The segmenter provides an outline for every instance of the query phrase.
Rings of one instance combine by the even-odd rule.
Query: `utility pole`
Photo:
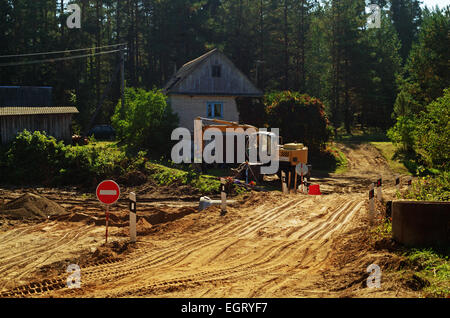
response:
[[[121,109],[124,110],[125,100],[124,94],[125,86],[125,82],[124,63],[124,52],[126,48],[125,44],[124,46],[121,47],[120,54],[121,72]]]

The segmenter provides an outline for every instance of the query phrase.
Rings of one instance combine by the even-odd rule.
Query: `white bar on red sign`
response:
[[[101,195],[117,195],[117,191],[115,190],[100,190],[99,193]]]

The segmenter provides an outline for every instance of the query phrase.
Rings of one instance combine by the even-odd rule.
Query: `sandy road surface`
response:
[[[221,217],[218,209],[214,207],[199,213],[186,213],[170,221],[155,226],[139,238],[135,246],[123,245],[121,251],[102,258],[89,255],[103,243],[104,227],[89,223],[52,221],[40,224],[26,225],[0,233],[0,297],[242,297],[339,297],[342,293],[323,283],[325,273],[333,269],[332,256],[341,244],[345,235],[365,222],[368,214],[365,207],[367,186],[381,175],[384,180],[392,181],[394,177],[378,152],[369,145],[341,146],[350,163],[349,171],[344,174],[313,180],[321,184],[322,196],[309,196],[301,194],[283,195],[277,192],[252,194],[238,205],[229,208],[226,216]],[[80,263],[82,288],[69,290],[65,285],[67,274],[64,270],[71,261]],[[112,241],[127,241],[127,227],[112,228]],[[127,215],[124,210],[116,215],[123,218]],[[361,273],[366,270],[361,263]]]

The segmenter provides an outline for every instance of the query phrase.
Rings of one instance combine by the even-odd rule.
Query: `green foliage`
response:
[[[450,172],[443,172],[437,175],[422,177],[416,181],[412,183],[411,189],[401,196],[402,198],[407,199],[417,200],[424,201],[450,201]]]
[[[212,178],[208,176],[201,175],[192,170],[185,171],[174,168],[170,168],[163,165],[150,162],[146,164],[146,168],[150,175],[150,178],[162,185],[186,185],[188,184],[197,189],[203,194],[207,194],[218,193],[220,188],[220,181],[216,178]]]
[[[125,142],[128,151],[136,153],[140,150],[146,150],[150,156],[157,156],[168,152],[171,145],[170,137],[172,132],[178,125],[178,117],[173,113],[166,102],[166,98],[163,93],[159,90],[146,91],[139,88],[127,88],[125,92],[125,105],[122,109],[121,101],[117,104],[114,115],[111,120],[113,125],[116,130],[118,138]]]
[[[49,182],[53,176],[57,173],[59,168],[63,163],[65,148],[62,142],[57,142],[56,139],[38,131],[32,132],[25,130],[17,136],[6,153],[7,181],[17,183],[21,183],[34,182],[38,180],[46,182]]]
[[[402,147],[404,151],[408,152],[412,152],[415,142],[415,135],[416,122],[414,117],[403,116],[399,116],[394,126],[388,130],[387,135],[392,141],[393,143]]]
[[[321,101],[306,94],[301,94],[289,91],[269,94],[266,99],[267,107],[266,109],[269,127],[279,128],[281,137],[283,135],[283,143],[296,142],[302,142],[313,152],[318,152],[324,149],[325,143],[329,140],[331,133],[328,120],[325,114],[325,107]]]
[[[429,12],[425,17],[420,29],[419,38],[417,42],[412,49],[407,63],[405,69],[409,86],[403,86],[401,90],[407,90],[416,101],[421,105],[425,106],[435,99],[442,95],[444,89],[450,86],[450,52],[448,45],[450,38],[450,10]]]
[[[124,153],[115,151],[105,148],[82,146],[76,146],[72,147],[67,147],[65,153],[65,161],[57,180],[64,184],[70,183],[77,184],[88,184],[93,183],[109,176],[119,176],[125,172],[129,162]]]
[[[239,122],[247,124],[252,125],[259,128],[265,127],[267,120],[265,110],[265,106],[262,100],[260,99],[244,97],[237,97],[236,100],[237,107],[239,114]]]
[[[429,168],[436,168],[442,170],[449,170],[450,148],[448,141],[450,137],[450,88],[444,90],[444,95],[428,105],[425,110],[415,115],[406,110],[406,115],[401,115],[397,118],[397,122],[388,132],[388,136],[394,143],[402,146],[401,150],[405,153],[407,157],[415,157],[417,161]]]
[[[414,249],[410,250],[404,254],[407,258],[407,263],[409,267],[413,268],[418,276],[427,280],[430,284],[423,289],[424,295],[426,297],[450,297],[450,262],[449,258],[450,252],[450,248],[437,250],[429,248],[427,249]]]
[[[426,111],[422,112],[421,113],[417,121],[416,138],[417,141],[415,145],[416,151],[422,155],[430,167],[435,167],[441,169],[450,169],[449,163],[450,159],[450,87],[444,91],[444,95],[428,105]]]
[[[4,159],[2,166],[2,182],[13,184],[29,184],[62,185],[68,184],[77,185],[82,184],[88,186],[104,178],[118,176],[130,169],[137,169],[142,166],[142,153],[134,160],[128,159],[123,152],[110,146],[66,146],[61,142],[57,142],[55,138],[38,131],[31,133],[25,130],[17,135],[6,151],[1,155]]]

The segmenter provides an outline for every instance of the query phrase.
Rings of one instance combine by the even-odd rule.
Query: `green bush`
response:
[[[63,167],[61,169],[57,178],[57,183],[68,184],[89,184],[94,183],[108,177],[114,176],[118,176],[125,172],[128,164],[128,160],[123,152],[112,151],[106,148],[102,148],[82,146],[75,146],[65,148],[65,158]]]
[[[447,140],[450,140],[450,88],[444,89],[444,95],[428,105],[424,111],[414,115],[410,113],[398,116],[396,124],[388,132],[388,137],[392,140],[394,144],[401,145],[401,151],[408,157],[415,157],[420,164],[424,164],[428,168],[435,168],[441,170],[449,170],[448,162],[450,161],[450,145]]]
[[[326,142],[331,138],[331,129],[325,113],[325,108],[323,103],[319,99],[308,96],[310,95],[287,91],[276,93],[271,93],[266,96],[266,110],[268,117],[268,126],[280,129],[280,134],[283,138],[283,143],[296,142],[302,142],[313,152],[318,152],[324,149]]]
[[[450,201],[450,172],[443,172],[435,176],[430,176],[422,177],[412,184],[411,189],[402,196],[404,199],[408,199],[424,201]]]
[[[417,141],[415,145],[416,151],[424,157],[430,167],[435,167],[441,169],[449,169],[450,153],[450,88],[447,88],[444,92],[443,96],[437,99],[428,105],[426,111],[421,113],[417,121],[416,138]]]
[[[10,183],[25,183],[42,182],[49,183],[59,170],[63,163],[64,159],[65,147],[62,142],[57,142],[55,138],[47,136],[46,134],[38,131],[32,133],[24,129],[22,133],[18,134],[7,151],[6,156],[7,177],[6,181]]]
[[[170,153],[172,143],[170,137],[172,132],[178,125],[178,118],[176,114],[172,113],[170,106],[166,104],[166,98],[163,93],[159,90],[146,91],[138,88],[127,88],[125,92],[125,107],[119,102],[116,107],[115,112],[111,119],[118,138],[124,142],[128,151],[134,154],[141,150],[146,150],[150,156],[156,157],[162,154]]]
[[[142,168],[144,159],[142,152],[133,160],[128,159],[123,152],[117,149],[89,145],[85,146],[66,146],[61,142],[57,142],[55,138],[38,131],[31,133],[25,130],[17,135],[7,150],[0,155],[2,160],[0,166],[2,179],[0,181],[11,184],[34,184],[53,185],[80,184],[89,186],[103,178],[119,176],[128,170]]]
[[[416,122],[416,118],[412,116],[399,116],[394,126],[388,130],[387,135],[390,139],[395,145],[399,145],[403,151],[408,152],[412,152],[414,148],[415,142],[415,135],[416,137],[415,131],[417,123]]]

